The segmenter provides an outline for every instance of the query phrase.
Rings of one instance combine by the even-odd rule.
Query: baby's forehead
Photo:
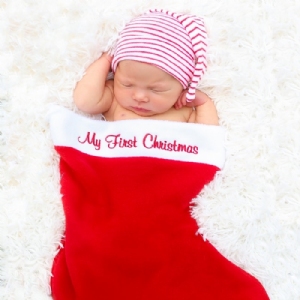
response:
[[[143,76],[149,78],[153,79],[162,80],[174,79],[174,76],[173,76],[166,71],[164,69],[150,63],[141,62],[137,60],[124,60],[119,62],[116,71],[119,74],[126,76],[141,76],[143,79]]]

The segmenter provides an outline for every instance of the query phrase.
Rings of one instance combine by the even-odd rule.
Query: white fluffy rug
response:
[[[226,129],[227,162],[224,169],[196,200],[197,204],[193,214],[199,223],[201,233],[208,239],[228,258],[258,278],[264,285],[272,300],[300,300],[300,51],[300,2],[296,0],[192,0],[188,1],[172,0],[125,1],[121,0],[40,0],[1,0],[0,5],[0,156],[0,299],[23,299],[38,300],[49,299],[49,285],[52,261],[64,229],[64,218],[60,197],[57,158],[53,149],[46,116],[48,104],[54,103],[73,109],[72,90],[88,65],[113,44],[118,32],[128,20],[150,8],[162,8],[204,16],[210,38],[209,51],[209,69],[199,87],[209,94],[216,103],[221,123]]]

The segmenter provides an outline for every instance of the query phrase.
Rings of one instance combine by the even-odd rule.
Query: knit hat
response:
[[[151,64],[159,68],[168,73],[179,81],[182,85],[184,89],[188,89],[186,96],[187,101],[192,101],[195,97],[196,86],[207,68],[206,61],[207,35],[203,20],[196,16],[173,13],[165,10],[159,10],[155,9],[135,18],[127,24],[121,32],[114,51],[114,56],[112,62],[112,70],[115,71],[119,62],[123,60],[134,60]]]

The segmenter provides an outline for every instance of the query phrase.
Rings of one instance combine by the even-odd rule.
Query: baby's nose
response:
[[[138,102],[148,102],[149,100],[146,92],[140,89],[138,89],[134,91],[133,95],[133,99]]]

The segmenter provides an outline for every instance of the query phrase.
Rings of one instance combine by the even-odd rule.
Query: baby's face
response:
[[[122,107],[142,116],[151,116],[163,113],[169,110],[175,103],[179,97],[183,89],[182,84],[173,77],[159,68],[149,64],[130,60],[124,60],[119,63],[114,76],[114,93],[116,100]]]

